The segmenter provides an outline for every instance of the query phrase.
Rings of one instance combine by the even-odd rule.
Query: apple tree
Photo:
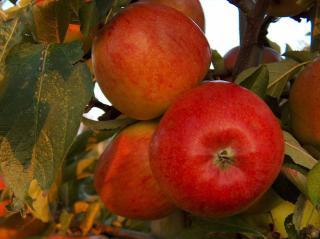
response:
[[[53,239],[72,238],[180,239],[217,238],[294,238],[320,238],[320,165],[320,128],[319,120],[320,71],[320,0],[226,0],[225,4],[232,4],[239,8],[240,22],[240,45],[223,56],[209,46],[204,34],[205,28],[203,10],[198,0],[10,0],[12,7],[4,9],[4,1],[0,3],[0,213],[0,238],[49,238]],[[304,18],[311,22],[310,47],[300,51],[292,50],[289,45],[281,56],[278,44],[267,39],[268,28],[271,23],[275,24],[282,17],[290,17],[298,22]],[[93,90],[98,84],[112,104],[104,104]],[[206,153],[210,155],[204,166],[197,167]],[[219,171],[212,177],[212,167]]]

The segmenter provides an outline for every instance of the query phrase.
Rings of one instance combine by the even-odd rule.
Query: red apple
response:
[[[284,140],[280,126],[276,118],[265,102],[252,92],[232,83],[219,81],[204,84],[189,91],[178,98],[164,115],[155,133],[150,146],[150,163],[152,171],[161,188],[178,207],[197,215],[207,217],[223,217],[232,215],[245,210],[267,191],[279,173],[284,154]]]
[[[291,126],[293,130],[294,135],[301,143],[305,144],[309,144],[318,147],[320,146],[320,127],[319,123],[320,111],[319,113],[320,105],[319,97],[320,93],[320,77],[319,73],[320,69],[320,58],[317,58],[307,67],[302,71],[294,82],[290,91],[289,104],[290,109],[291,113]]]
[[[113,105],[121,112],[133,118],[144,120],[155,118],[162,114],[179,94],[195,86],[205,77],[210,63],[211,53],[208,43],[203,33],[193,21],[180,12],[164,5],[138,2],[128,6],[124,9],[107,25],[103,29],[94,40],[92,58],[95,76],[103,92]]]
[[[228,51],[224,56],[224,64],[225,68],[228,72],[232,74],[233,69],[236,63],[237,58],[241,47],[237,46]],[[281,60],[281,57],[278,52],[277,53],[274,49],[267,47],[266,46],[263,50],[263,63],[268,63],[277,62]]]
[[[205,29],[205,18],[203,10],[201,4],[199,0],[141,0],[138,2],[149,2],[154,3],[163,4],[176,9],[180,11],[190,18],[203,30]]]
[[[147,220],[161,218],[168,215],[175,208],[171,202],[163,194],[153,176],[149,164],[149,159],[148,150],[150,141],[157,124],[152,122],[142,122],[130,126],[123,130],[110,144],[99,159],[96,170],[94,180],[96,189],[106,207],[112,212],[121,216],[137,219],[143,219]]]
[[[4,176],[0,175],[0,190],[4,190],[6,188],[3,177]]]

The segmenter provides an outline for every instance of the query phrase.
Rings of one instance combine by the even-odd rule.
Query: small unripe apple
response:
[[[100,158],[98,162],[94,178],[95,186],[96,190],[107,209],[116,214],[125,217],[136,219],[148,220],[161,218],[168,215],[175,208],[160,189],[152,174],[149,163],[149,159],[148,150],[150,141],[157,125],[155,122],[141,122],[130,126],[119,133],[108,146]]]
[[[226,53],[223,58],[224,60],[224,66],[227,71],[231,74],[232,74],[232,72],[236,63],[240,48],[239,46],[233,48]],[[281,57],[278,52],[277,53],[274,49],[267,47],[265,47],[263,48],[262,63],[268,63],[277,62],[281,60]]]
[[[141,0],[138,2],[147,2],[163,4],[176,9],[180,11],[190,18],[203,30],[205,30],[205,18],[203,10],[201,4],[199,0]]]
[[[267,191],[279,173],[284,155],[284,141],[279,122],[265,102],[252,92],[232,83],[218,81],[206,83],[187,92],[178,98],[163,116],[151,142],[150,149],[150,163],[152,171],[161,188],[179,208],[200,216],[217,218],[229,216],[243,211],[249,207]]]
[[[320,126],[319,122],[320,114],[320,103],[319,99],[320,91],[320,77],[319,73],[320,69],[320,58],[317,58],[308,66],[303,70],[295,80],[290,91],[289,101],[289,105],[291,113],[291,125],[294,135],[300,142],[304,144],[308,144],[316,146],[320,146]]]
[[[124,9],[107,24],[94,40],[93,45],[92,59],[95,76],[103,92],[116,109],[130,117],[142,120],[146,120],[158,117],[166,110],[174,99],[183,92],[197,85],[205,76],[208,70],[211,59],[211,52],[208,42],[203,33],[193,21],[177,10],[161,4],[143,3],[138,2],[130,5]]]
[[[306,0],[302,1],[294,0],[271,0],[270,3],[269,7],[267,10],[267,14],[278,17],[290,16],[294,16],[299,14],[304,11],[305,11],[312,5],[313,1],[314,0]]]

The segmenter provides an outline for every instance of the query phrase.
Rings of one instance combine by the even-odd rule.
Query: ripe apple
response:
[[[238,46],[233,48],[226,53],[223,58],[224,59],[224,63],[225,69],[230,73],[228,74],[232,74],[233,69],[236,63],[237,58],[240,50],[240,47]],[[268,47],[264,47],[263,52],[263,63],[268,63],[277,62],[281,60],[281,57],[278,52],[277,52],[273,49]]]
[[[175,207],[173,205],[162,192],[153,177],[149,164],[149,159],[148,150],[150,141],[157,125],[155,122],[141,122],[130,126],[120,132],[112,142],[108,146],[99,159],[94,177],[95,187],[107,209],[116,214],[122,216],[135,219],[142,219],[146,220],[162,218],[172,212]]]
[[[293,132],[295,136],[300,142],[304,144],[308,144],[316,146],[320,146],[320,126],[318,120],[320,116],[319,107],[320,109],[320,103],[319,99],[320,91],[320,77],[319,73],[320,69],[320,58],[317,58],[308,66],[303,70],[295,80],[290,91],[289,101],[289,105],[291,113],[291,125]]]
[[[290,16],[294,16],[297,15],[306,10],[312,5],[313,0],[297,1],[299,0],[271,0],[270,3],[269,7],[267,10],[267,14],[278,17]]]
[[[190,18],[204,31],[205,27],[205,18],[203,10],[201,4],[199,0],[148,0],[141,0],[138,2],[147,2],[163,4],[176,9],[180,11]]]
[[[161,188],[177,206],[193,214],[205,217],[223,217],[232,215],[243,211],[253,204],[260,196],[267,191],[279,173],[284,155],[284,140],[279,123],[267,105],[254,93],[230,82],[217,81],[206,83],[189,91],[178,98],[164,115],[153,137],[150,147],[150,165],[153,173]]]
[[[208,43],[203,33],[193,21],[180,12],[164,5],[138,2],[130,5],[124,9],[107,24],[94,40],[92,58],[95,76],[104,94],[117,109],[129,117],[144,120],[155,118],[162,114],[179,94],[195,86],[205,77],[210,63],[211,53]]]

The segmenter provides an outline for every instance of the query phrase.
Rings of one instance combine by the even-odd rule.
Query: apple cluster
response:
[[[199,216],[216,218],[230,216],[244,211],[258,200],[269,188],[279,173],[284,155],[284,142],[282,132],[278,121],[264,101],[252,92],[233,83],[224,81],[202,82],[208,70],[211,60],[211,49],[203,33],[204,21],[192,20],[183,13],[165,4],[172,1],[143,1],[131,4],[122,10],[102,29],[93,42],[92,58],[95,77],[103,92],[113,105],[125,115],[141,121],[125,128],[113,138],[98,161],[94,180],[96,189],[106,207],[114,213],[125,217],[148,220],[162,218],[178,208]],[[191,7],[191,12],[202,10],[194,16],[203,16],[202,8],[198,0],[175,1]]]

